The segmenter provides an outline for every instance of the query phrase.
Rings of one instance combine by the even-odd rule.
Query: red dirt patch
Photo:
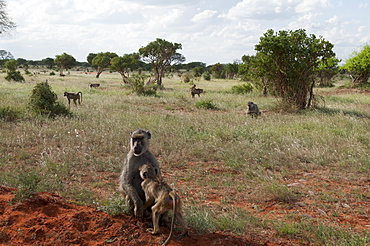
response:
[[[75,205],[68,202],[60,196],[49,193],[38,193],[31,197],[19,203],[12,205],[11,201],[14,197],[15,188],[9,188],[0,186],[0,244],[3,245],[115,245],[160,245],[167,237],[169,232],[167,228],[162,228],[164,232],[157,236],[150,235],[146,230],[148,226],[148,221],[138,220],[130,216],[122,214],[118,216],[113,217],[92,207]],[[178,239],[174,238],[169,245],[227,245],[272,245],[265,243],[258,243],[250,241],[242,237],[234,236],[221,233],[212,233],[199,235],[190,230],[189,236]]]

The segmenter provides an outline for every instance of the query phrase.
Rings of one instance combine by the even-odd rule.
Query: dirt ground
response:
[[[29,198],[17,203],[12,202],[16,189],[0,186],[0,245],[87,245],[91,246],[102,245],[159,245],[165,241],[169,233],[167,227],[161,227],[162,232],[158,235],[151,235],[146,230],[150,225],[150,219],[136,219],[132,216],[124,214],[117,216],[111,216],[93,207],[76,205],[64,198],[54,194],[44,192],[36,194]],[[338,224],[345,228],[349,228],[361,231],[367,230],[370,226],[369,211],[369,202],[358,204],[349,203],[348,206],[361,208],[362,213],[358,213],[342,204],[341,213],[333,218],[315,208],[309,196],[298,204],[288,207],[275,202],[264,202],[264,207],[257,210],[253,209],[253,204],[236,202],[233,206],[237,206],[253,213],[256,217],[263,218],[274,216],[275,219],[283,220],[287,214],[325,220],[329,224]],[[212,245],[222,245],[227,246],[236,245],[253,246],[302,245],[302,242],[296,242],[290,238],[279,237],[274,230],[265,230],[257,232],[252,232],[248,235],[238,236],[222,232],[207,233],[200,235],[190,228],[189,236],[181,238],[173,238],[169,245],[197,245],[201,246]],[[347,183],[337,183],[314,176],[308,175],[304,181],[299,176],[290,178],[290,185],[296,185],[305,182],[305,186],[315,185],[315,193],[321,189],[331,189],[347,187],[349,193],[352,187]],[[219,203],[219,196],[215,194],[209,198],[212,203]],[[367,192],[368,186],[364,184],[362,192]],[[214,173],[220,171],[215,169]]]
[[[167,228],[162,228],[163,232],[159,236],[154,236],[145,231],[149,223],[143,220],[138,220],[130,216],[123,214],[119,216],[113,217],[92,207],[75,205],[70,203],[63,198],[57,195],[49,193],[38,193],[20,203],[12,205],[11,201],[14,196],[13,192],[16,189],[0,186],[0,245],[102,245],[159,245],[164,242],[169,232]],[[274,245],[267,242],[258,242],[241,237],[233,236],[221,233],[212,233],[199,235],[190,230],[189,235],[180,239],[174,238],[169,245],[243,245]]]

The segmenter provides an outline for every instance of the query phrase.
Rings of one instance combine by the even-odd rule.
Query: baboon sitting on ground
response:
[[[142,217],[144,211],[143,206],[145,199],[145,194],[141,186],[143,179],[141,178],[139,168],[144,164],[148,164],[153,168],[157,175],[161,176],[161,174],[158,162],[154,155],[150,152],[149,147],[149,140],[151,137],[151,132],[139,129],[130,134],[130,150],[127,155],[125,159],[122,172],[119,179],[119,190],[126,200],[130,207],[134,209],[134,215],[137,217]]]
[[[200,94],[205,92],[204,91],[203,89],[196,88],[196,85],[193,85],[191,88],[191,95],[193,99],[194,97],[197,93],[199,98],[200,96]]]
[[[74,93],[64,92],[64,96],[66,96],[68,100],[68,104],[70,105],[70,100],[72,99],[75,105],[77,105],[76,100],[78,100],[78,103],[81,104],[82,100],[82,93],[80,90],[78,93]]]
[[[96,88],[100,87],[100,84],[98,83],[92,83],[94,84],[90,84],[89,87],[92,88]]]
[[[154,203],[152,210],[152,214],[153,228],[147,230],[152,234],[156,234],[160,232],[159,224],[159,220],[161,215],[166,213],[170,210],[174,211],[171,223],[170,233],[167,239],[162,245],[167,245],[170,241],[173,235],[174,226],[175,218],[182,228],[182,233],[178,236],[184,236],[187,232],[187,227],[186,223],[183,218],[182,213],[182,204],[179,196],[172,190],[168,184],[164,181],[162,176],[157,175],[154,169],[151,165],[144,164],[140,168],[140,177],[144,180],[141,184],[142,188],[145,193],[145,199],[144,209]]]
[[[248,102],[248,109],[247,114],[251,115],[253,117],[257,117],[261,115],[261,113],[258,108],[257,104],[256,104],[252,102]]]

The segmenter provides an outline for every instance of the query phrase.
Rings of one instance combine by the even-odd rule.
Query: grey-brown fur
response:
[[[82,92],[80,91],[77,93],[64,92],[64,96],[66,96],[68,100],[68,104],[70,105],[70,100],[74,100],[73,101],[76,106],[77,104],[76,102],[77,100],[80,105],[82,101]]]
[[[200,97],[200,94],[205,92],[203,91],[205,90],[198,88],[196,88],[196,85],[193,85],[190,90],[191,90],[191,95],[193,99],[195,95],[198,94],[198,97]]]
[[[247,114],[251,115],[253,117],[257,117],[261,115],[261,113],[258,108],[257,104],[256,104],[252,102],[248,102],[248,109]]]
[[[159,224],[159,220],[161,215],[166,213],[170,210],[173,210],[173,215],[171,223],[170,233],[167,239],[163,244],[163,246],[168,244],[173,236],[175,218],[182,228],[181,236],[187,234],[187,227],[186,223],[183,218],[182,213],[182,204],[180,198],[176,193],[168,184],[164,181],[162,176],[157,175],[154,169],[151,165],[144,164],[140,169],[140,177],[144,180],[141,184],[142,188],[145,193],[145,199],[144,209],[153,204],[152,208],[152,212],[153,228],[147,230],[152,234],[158,234],[160,231]]]
[[[145,199],[145,194],[141,186],[143,180],[140,176],[140,172],[139,169],[143,164],[147,164],[152,166],[158,175],[162,175],[161,174],[158,162],[154,155],[150,152],[149,147],[149,139],[151,138],[151,134],[149,131],[145,131],[141,129],[138,129],[130,134],[130,150],[127,155],[125,159],[122,172],[119,179],[119,190],[124,197],[131,208],[134,208],[134,214],[137,218],[143,216],[143,206]]]

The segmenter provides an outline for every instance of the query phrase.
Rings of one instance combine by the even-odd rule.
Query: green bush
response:
[[[210,81],[211,79],[211,74],[207,71],[203,73],[203,76],[204,80]]]
[[[132,90],[132,91],[138,95],[149,96],[156,96],[156,86],[151,84],[148,85],[145,81],[145,80],[149,77],[145,75],[134,75],[128,78],[128,83]]]
[[[37,84],[33,90],[32,93],[29,104],[29,108],[37,115],[41,115],[45,116],[52,117],[59,115],[66,116],[71,116],[71,113],[68,108],[64,107],[66,106],[57,101],[57,95],[53,92],[52,92],[50,87],[47,82],[43,82]]]
[[[5,78],[8,81],[12,81],[12,80],[14,81],[21,82],[25,81],[24,77],[21,75],[20,71],[7,71],[7,74]]]
[[[8,106],[4,107],[0,107],[0,120],[7,121],[14,121],[22,117],[22,112],[19,110],[12,108]]]
[[[211,101],[213,100],[202,100],[204,101],[200,101],[195,104],[195,107],[201,109],[205,109],[218,110],[218,107],[214,105],[215,104]]]
[[[253,87],[251,83],[246,83],[239,85],[235,85],[231,88],[232,92],[232,93],[237,94],[245,94],[249,93],[253,91]]]

